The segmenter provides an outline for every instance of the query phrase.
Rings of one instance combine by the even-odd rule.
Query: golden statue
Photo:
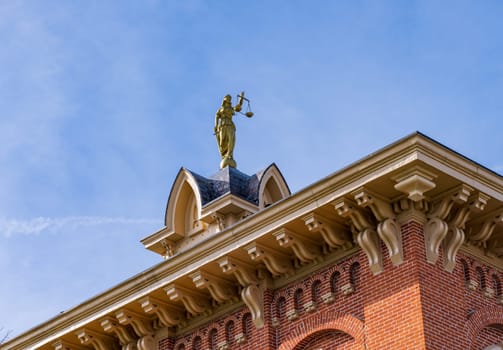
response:
[[[231,103],[231,96],[227,94],[224,98],[221,106],[216,113],[214,130],[217,142],[222,159],[219,167],[222,169],[227,166],[236,168],[236,163],[233,157],[233,152],[235,144],[235,126],[232,120],[233,115],[237,112],[241,112],[243,101],[246,100],[249,106],[249,100],[244,97],[244,92],[242,92],[238,97],[238,103],[233,107]],[[249,110],[244,115],[250,118],[254,114]]]

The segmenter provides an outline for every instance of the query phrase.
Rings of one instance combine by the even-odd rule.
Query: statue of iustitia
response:
[[[227,166],[236,168],[236,163],[233,157],[233,152],[235,144],[235,133],[236,129],[232,119],[236,112],[240,112],[241,111],[244,98],[244,92],[242,92],[238,97],[238,103],[233,107],[231,103],[231,96],[227,94],[224,98],[221,106],[216,113],[215,118],[215,125],[214,130],[221,157],[220,169],[222,169]],[[246,117],[251,117],[254,113],[246,113]]]

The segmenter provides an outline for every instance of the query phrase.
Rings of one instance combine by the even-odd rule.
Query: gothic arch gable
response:
[[[284,198],[288,197],[291,193],[289,188],[284,178],[279,169],[275,163],[273,163],[266,169],[265,169],[260,178],[259,189],[259,208],[262,209]]]
[[[195,228],[192,225],[194,221],[198,221],[200,218],[202,203],[200,192],[197,182],[191,172],[184,168],[181,168],[176,178],[171,190],[168,201],[165,216],[165,225],[169,231],[176,233],[181,238]]]

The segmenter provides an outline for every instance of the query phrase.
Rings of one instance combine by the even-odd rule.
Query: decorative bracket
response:
[[[488,201],[492,198],[491,197],[481,192],[478,192],[478,193],[470,198],[468,202],[469,202],[470,210],[471,212],[478,213],[484,211]]]
[[[157,345],[155,339],[154,334],[149,334],[151,335],[146,335],[142,337],[138,340],[137,345],[138,350],[157,350]]]
[[[176,245],[173,241],[167,239],[163,239],[160,243],[164,250],[164,254],[162,255],[164,259],[168,259],[172,257],[175,253],[175,249]]]
[[[456,261],[456,256],[458,251],[465,239],[464,228],[465,230],[465,225],[471,213],[483,211],[490,197],[480,192],[469,198],[466,205],[458,209],[453,218],[449,223],[448,228],[449,226],[448,232],[444,241],[443,249],[444,255],[444,268],[450,272],[454,269]]]
[[[373,225],[369,222],[365,216],[356,206],[354,202],[345,198],[341,198],[333,203],[336,211],[341,217],[346,218],[350,220],[356,233],[356,240],[358,244],[366,254],[368,259],[370,269],[374,275],[378,274],[383,271],[383,265],[381,248],[377,233],[373,228]]]
[[[361,188],[353,193],[358,205],[362,207],[369,207],[376,218],[380,222],[377,226],[377,232],[379,236],[384,242],[388,250],[390,259],[395,266],[400,265],[403,261],[403,253],[401,229],[395,218],[395,215],[391,205],[378,197],[365,188]]]
[[[225,215],[216,212],[211,215],[211,216],[215,221],[217,225],[217,232],[223,231],[224,230],[226,226],[225,219]]]
[[[426,257],[428,263],[435,264],[438,258],[438,250],[442,241],[447,234],[448,230],[448,226],[444,221],[437,217],[431,217],[428,221],[424,226],[425,243]]]
[[[451,273],[455,266],[457,253],[463,242],[465,237],[464,231],[456,226],[449,226],[449,228],[443,245],[444,259],[444,268]]]
[[[385,220],[389,218],[394,218],[395,215],[392,208],[390,204],[380,198],[376,194],[365,188],[360,188],[353,192],[354,197],[356,202],[359,206],[363,208],[367,207],[370,208],[376,219],[380,222]]]
[[[175,284],[172,284],[164,288],[171,301],[181,301],[189,313],[193,315],[206,314],[210,314],[211,310],[210,308],[211,304],[208,297],[203,293],[197,292]]]
[[[112,317],[107,317],[100,322],[100,323],[104,331],[108,333],[112,333],[116,334],[122,347],[122,350],[136,350],[136,338],[129,330],[129,329],[124,326],[120,325],[116,319]]]
[[[438,250],[442,242],[446,236],[449,228],[447,223],[445,221],[455,203],[460,204],[466,203],[473,189],[465,184],[462,184],[449,193],[445,194],[443,198],[432,210],[432,212],[427,215],[429,219],[424,227],[426,258],[428,263],[435,264],[438,258]]]
[[[313,212],[303,218],[305,224],[310,232],[319,232],[326,243],[332,248],[338,249],[336,248],[350,249],[353,245],[344,227],[316,213]]]
[[[54,350],[89,350],[89,348],[87,347],[82,346],[60,339],[59,340],[52,344],[52,345],[54,348]]]
[[[208,289],[213,299],[215,299],[217,303],[224,303],[230,300],[236,300],[236,292],[234,286],[230,282],[226,280],[206,272],[199,270],[189,275],[192,280],[197,288],[201,289],[206,288]]]
[[[155,333],[151,324],[152,320],[148,317],[144,315],[137,313],[127,309],[122,309],[116,312],[116,317],[120,324],[125,325],[130,324],[133,328],[136,334],[141,337],[147,335]]]
[[[251,284],[245,287],[244,287],[241,293],[243,300],[248,307],[252,315],[252,320],[256,328],[262,328],[264,325],[264,302],[263,298],[264,292],[264,286],[261,284]]]
[[[290,275],[294,272],[288,255],[274,250],[256,242],[254,242],[245,248],[249,255],[252,260],[258,262],[263,262],[266,267],[271,273],[273,276]]]
[[[503,255],[503,232],[499,231],[495,233],[494,233],[489,241],[487,245],[488,255],[496,256],[498,257],[502,257]]]
[[[218,261],[218,263],[224,273],[229,274],[233,274],[236,278],[240,285],[244,287],[250,284],[258,284],[259,282],[256,276],[253,266],[230,256],[226,256]]]
[[[139,301],[144,311],[148,314],[153,314],[157,315],[162,323],[167,327],[172,326],[176,326],[182,324],[184,318],[183,315],[183,310],[180,308],[170,304],[164,302],[151,296],[147,296]]]
[[[241,297],[250,310],[252,317],[252,321],[257,328],[262,328],[264,325],[264,304],[263,299],[264,287],[255,276],[253,269],[248,265],[234,258],[227,256],[220,260],[219,264],[225,274],[233,274],[236,278],[243,288],[241,292]]]
[[[503,209],[499,209],[499,210],[474,221],[470,221],[467,225],[471,227],[468,233],[468,239],[472,244],[480,246],[486,247],[488,241],[490,240],[495,228],[499,224],[503,224]]]
[[[272,234],[276,237],[277,241],[281,247],[291,248],[298,259],[303,263],[308,263],[317,260],[321,257],[320,254],[320,247],[316,244],[314,240],[309,239],[290,230],[285,228],[283,228],[278,231]]]
[[[119,349],[115,340],[112,336],[90,330],[85,328],[79,330],[75,333],[82,345],[90,345],[96,350],[114,350]]]
[[[116,312],[116,317],[120,324],[126,325],[130,324],[135,332],[140,338],[138,339],[137,344],[138,350],[154,350],[156,346],[154,338],[154,331],[152,325],[152,320],[144,315],[137,313],[127,309],[122,309]]]
[[[384,242],[388,249],[391,262],[394,266],[400,265],[403,261],[403,251],[401,230],[400,226],[394,218],[388,218],[378,224],[377,231],[380,237]]]
[[[470,186],[463,184],[458,186],[452,190],[446,193],[440,203],[439,203],[434,207],[432,208],[432,212],[427,215],[430,217],[437,217],[442,220],[445,220],[451,209],[454,204],[463,204],[467,202],[473,190]]]

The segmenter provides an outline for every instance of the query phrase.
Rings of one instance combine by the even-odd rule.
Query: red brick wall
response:
[[[383,244],[384,272],[375,276],[370,273],[365,254],[361,251],[332,266],[326,267],[307,277],[273,291],[267,291],[265,297],[266,326],[258,330],[251,324],[249,312],[245,307],[176,339],[164,339],[159,344],[159,350],[194,349],[211,349],[210,334],[216,333],[216,344],[228,341],[229,349],[248,350],[270,350],[333,349],[397,350],[410,349],[469,349],[476,350],[503,341],[503,330],[494,325],[503,325],[503,308],[500,302],[502,277],[501,273],[460,252],[456,267],[451,274],[443,269],[441,252],[437,263],[433,265],[426,262],[422,225],[412,222],[402,226],[404,261],[400,266],[393,266],[387,256],[387,250]],[[238,343],[236,336],[243,341]]]

